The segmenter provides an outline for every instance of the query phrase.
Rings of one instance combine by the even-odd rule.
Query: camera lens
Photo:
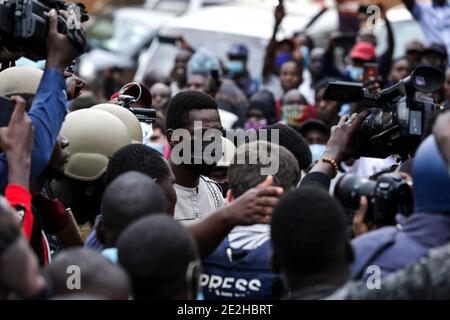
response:
[[[376,183],[377,182],[365,179],[349,174],[344,176],[340,178],[336,185],[335,190],[335,195],[342,204],[346,207],[355,210],[359,208],[360,198],[361,196],[365,196],[370,199],[375,189]]]

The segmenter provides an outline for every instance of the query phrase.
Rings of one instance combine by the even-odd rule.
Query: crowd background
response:
[[[113,1],[87,1],[92,19],[85,25],[91,50],[82,55],[66,36],[58,32],[55,20],[66,12],[51,11],[46,62],[1,55],[0,96],[10,98],[15,106],[9,123],[0,129],[0,185],[2,189],[0,208],[0,297],[6,299],[284,299],[389,299],[446,298],[450,296],[449,258],[450,218],[450,179],[447,167],[450,156],[450,72],[448,57],[450,50],[450,4],[447,0],[423,1],[287,1],[274,3],[252,0],[211,4],[205,1]],[[373,95],[400,82],[420,66],[432,66],[444,74],[443,85],[432,92],[418,94],[432,98],[440,107],[434,116],[423,123],[422,143],[406,154],[377,158],[361,156],[358,141],[368,110],[362,102],[340,102],[324,99],[327,86],[333,80],[358,82]],[[222,137],[222,156],[217,163],[176,164],[169,153],[179,143],[173,131],[185,128],[194,140],[194,121],[202,121],[202,129],[255,131],[257,140],[240,144]],[[380,213],[373,194],[356,198],[356,207],[349,206],[336,191],[345,177],[378,181],[387,174],[412,190],[404,211],[392,206]],[[278,172],[271,176],[260,175],[266,164],[258,152],[262,147],[277,155]],[[67,285],[73,265],[81,270],[82,287]],[[265,128],[279,136],[278,144],[259,138]],[[220,30],[214,9],[227,17],[227,30]],[[257,163],[235,163],[238,156],[248,157],[257,153]],[[373,276],[379,277],[381,290],[369,290]],[[251,12],[261,19],[261,31],[252,24]],[[192,23],[203,16],[206,27]],[[189,22],[184,35],[183,21]]]

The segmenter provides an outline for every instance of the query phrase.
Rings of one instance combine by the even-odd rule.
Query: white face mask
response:
[[[312,156],[312,161],[313,163],[319,160],[321,160],[320,159],[325,151],[326,147],[326,145],[320,144],[313,144],[309,146]]]

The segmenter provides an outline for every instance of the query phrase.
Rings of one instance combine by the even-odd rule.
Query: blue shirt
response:
[[[381,272],[382,277],[390,273],[408,266],[415,263],[428,254],[430,249],[443,245],[450,239],[450,216],[441,214],[416,213],[407,218],[403,224],[403,228],[399,228],[391,226],[382,228],[357,237],[351,242],[355,253],[355,259],[351,267],[351,275],[352,279],[366,279],[371,275],[366,271],[368,266],[375,265],[379,267]]]
[[[29,112],[30,117],[34,128],[34,141],[33,145],[30,177],[32,181],[45,169],[52,155],[55,144],[67,111],[66,102],[67,104],[66,83],[62,74],[54,69],[46,69],[43,76]],[[8,165],[5,153],[3,151],[0,155],[0,188],[3,192],[8,182]]]

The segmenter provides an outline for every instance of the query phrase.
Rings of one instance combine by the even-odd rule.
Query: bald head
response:
[[[113,264],[99,253],[88,249],[76,248],[78,249],[69,249],[65,250],[58,255],[46,269],[51,281],[53,292],[55,296],[61,296],[69,294],[91,294],[109,299],[122,300],[128,299],[130,292],[130,285],[128,277],[125,271],[119,266]],[[76,286],[76,277],[73,278],[73,282],[68,278],[75,275],[79,271],[80,281],[78,290]],[[72,283],[75,289],[70,289],[67,283]]]
[[[102,212],[103,216],[101,226],[99,226],[99,235],[100,239],[106,247],[114,246],[116,240],[122,231],[130,224],[143,216],[155,213],[164,213],[166,210],[166,199],[162,190],[151,178],[144,174],[133,171],[122,174],[117,178],[107,187],[103,196],[102,205]]]

